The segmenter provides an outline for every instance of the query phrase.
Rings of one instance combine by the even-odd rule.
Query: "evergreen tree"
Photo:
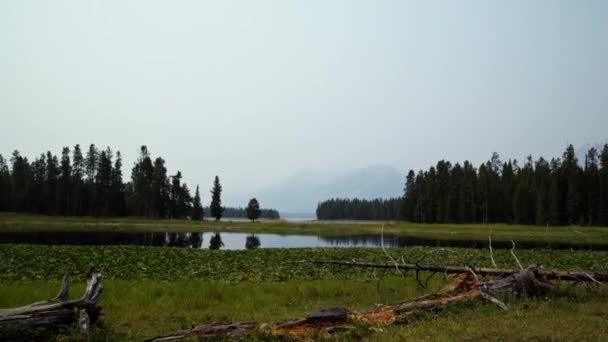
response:
[[[213,250],[217,250],[224,246],[224,244],[221,238],[221,236],[219,232],[217,232],[211,237],[210,242],[209,249]]]
[[[246,209],[247,214],[247,218],[253,222],[254,221],[260,217],[261,212],[259,203],[256,198],[251,198]]]
[[[149,198],[150,198],[151,211],[150,215],[153,217],[161,217],[159,218],[171,217],[175,218],[176,212],[172,206],[171,201],[171,192],[172,190],[165,165],[165,160],[158,156],[154,161],[151,172],[151,182]],[[181,172],[179,175],[181,179]]]
[[[0,153],[0,211],[11,211],[11,198],[12,194],[11,177],[7,161],[3,157]]]
[[[403,198],[393,198],[391,199],[375,199],[371,200],[349,199],[332,199],[325,201],[319,203],[316,212],[318,219],[328,220],[339,219],[370,220],[399,220],[401,211]],[[261,217],[271,217],[276,215],[278,219],[278,213],[270,215],[271,212],[277,212],[274,210],[267,210],[261,209]]]
[[[48,151],[46,155],[46,164],[47,168],[46,173],[46,190],[45,192],[47,197],[44,199],[46,208],[47,209],[46,213],[51,214],[56,214],[58,210],[58,190],[57,192],[60,172],[58,158]]]
[[[494,152],[489,160],[486,164],[487,176],[487,214],[486,212],[487,222],[503,222],[504,218],[503,202],[503,189],[501,181],[502,162],[501,161],[498,153]]]
[[[195,196],[193,200],[193,204],[191,218],[193,220],[203,220],[204,216],[204,210],[202,206],[201,201],[199,189],[199,186],[197,185],[195,193]]]
[[[564,187],[566,202],[566,210],[567,223],[574,224],[581,222],[581,202],[582,202],[580,190],[580,174],[582,173],[572,145],[569,145],[563,155],[562,168],[562,176],[566,186]]]
[[[462,222],[470,223],[476,221],[476,204],[477,200],[475,195],[475,191],[477,180],[476,171],[471,162],[465,161],[463,165],[463,180],[461,190],[459,204],[460,202],[460,215],[462,218]]]
[[[224,207],[223,217],[236,218],[241,218],[246,219],[247,217],[246,206],[245,208],[239,207],[238,208],[232,207]],[[280,215],[278,211],[274,209],[268,209],[260,208],[261,211],[260,218],[273,219],[279,219]],[[210,212],[210,208],[208,207],[203,208],[204,212]],[[398,213],[398,208],[396,209],[397,213]]]
[[[99,152],[95,145],[96,144],[91,144],[88,151],[86,156],[85,167],[85,171],[87,176],[87,180],[91,183],[95,182],[95,177],[97,170],[99,159]]]
[[[222,187],[219,180],[219,176],[215,176],[213,187],[211,191],[212,196],[212,200],[210,206],[211,215],[217,221],[221,220],[222,214],[223,216],[224,209],[221,205],[221,197]]]
[[[533,187],[533,179],[534,173],[532,157],[528,156],[526,163],[523,168],[521,168],[516,176],[516,181],[517,183],[514,195],[513,211],[516,224],[517,223],[526,224],[530,224],[534,223],[534,216],[535,212],[534,207],[534,195],[532,191]]]
[[[94,208],[92,208],[91,212],[97,215],[109,216],[111,212],[112,190],[113,169],[112,164],[113,153],[108,146],[107,149],[101,152],[98,157],[97,168],[95,175],[95,200],[96,200]]]
[[[488,169],[485,164],[481,164],[478,170],[478,176],[476,184],[477,185],[476,192],[475,191],[477,201],[474,222],[478,222],[479,221],[484,224],[488,223],[489,203],[488,199],[489,187],[489,178]]]
[[[181,194],[182,189],[181,182],[182,175],[180,171],[177,171],[176,175],[171,176],[171,182],[169,208],[171,218],[181,218],[180,208]]]
[[[193,199],[191,195],[190,191],[186,183],[183,184],[181,188],[179,200],[178,205],[179,217],[184,218],[188,217],[192,213],[193,205]]]
[[[262,217],[264,217],[268,219],[280,219],[280,216],[277,210],[271,209],[265,209],[267,210],[262,210]]]
[[[155,188],[159,191],[155,194],[158,196],[162,192],[158,189],[163,186],[159,181],[163,177],[154,177],[154,168],[147,148],[145,145],[140,148],[140,153],[138,159],[133,167],[131,176],[132,182],[132,193],[133,213],[138,216],[153,217],[158,215],[158,208],[155,208],[154,202],[155,198],[153,188],[153,182],[155,182]],[[157,170],[157,173],[162,173],[161,170]]]
[[[414,214],[414,208],[410,203],[414,203],[415,189],[415,174],[413,170],[410,170],[406,177],[406,181],[404,189],[404,193],[401,210],[401,218],[405,220],[413,220]]]
[[[72,168],[70,158],[70,151],[68,147],[64,147],[62,150],[62,155],[60,163],[59,188],[59,213],[63,215],[67,215],[70,211],[71,206],[72,188]]]
[[[111,196],[112,200],[111,207],[112,215],[117,216],[124,216],[126,212],[125,194],[122,171],[122,159],[121,152],[117,150],[116,155],[116,159],[112,170],[111,179]]]
[[[598,156],[596,148],[591,148],[586,155],[585,158],[584,181],[585,181],[584,187],[584,191],[586,194],[585,205],[586,209],[586,213],[585,223],[589,225],[595,225],[599,220],[600,189],[600,180],[598,164]]]
[[[462,219],[460,216],[460,195],[462,186],[463,176],[463,170],[460,164],[456,163],[452,169],[449,176],[449,196],[448,194],[449,202],[449,207],[448,216],[446,222],[451,222],[460,223]]]
[[[435,222],[441,223],[446,222],[449,220],[450,207],[451,203],[449,195],[450,195],[450,181],[451,163],[442,160],[437,163],[436,167],[437,173],[437,180],[435,196],[436,206],[436,217]]]
[[[26,199],[27,206],[26,211],[27,211],[39,214],[46,214],[48,211],[48,188],[46,180],[47,171],[46,156],[43,152],[38,158],[35,158],[30,167],[31,173],[31,178],[29,181],[29,190]]]
[[[98,166],[99,158],[99,152],[97,148],[94,144],[90,144],[89,148],[86,155],[85,164],[85,168],[86,180],[84,188],[86,195],[84,196],[85,200],[85,213],[89,215],[95,215],[97,212],[96,208],[97,200],[95,191],[96,189],[95,182],[95,178]]]
[[[598,223],[604,226],[608,226],[608,144],[605,144],[600,154],[600,165],[601,167],[599,171],[600,194],[600,198],[598,208],[598,218]]]
[[[561,160],[553,158],[550,164],[551,170],[551,182],[549,190],[549,221],[551,225],[558,225],[562,224],[562,217],[563,207],[565,202],[563,199],[563,192],[560,187],[561,183],[562,184],[560,171],[561,169]]]
[[[191,214],[192,210],[192,198],[189,190],[186,184],[181,184],[182,175],[180,171],[178,171],[177,174],[171,177],[171,183],[169,195],[169,213],[172,218],[183,218]]]
[[[541,157],[540,157],[536,164],[534,172],[534,187],[536,196],[535,211],[535,221],[536,225],[548,225],[549,221],[549,194],[551,183],[551,171],[549,163]]]
[[[562,159],[551,159],[550,163],[541,157],[535,163],[530,156],[521,169],[515,160],[502,163],[497,153],[476,169],[467,160],[462,164],[441,160],[426,171],[408,171],[402,197],[389,199],[332,199],[318,203],[317,212],[318,219],[391,220],[406,219],[415,222],[513,222],[542,225],[584,224],[589,225],[608,225],[608,144],[599,152],[591,148],[585,156],[583,167],[579,165],[571,144],[564,153]],[[70,159],[70,148],[62,148],[60,160],[49,151],[36,158],[31,163],[17,151],[13,151],[10,168],[4,158],[0,155],[0,211],[10,210],[45,214],[80,215],[129,215],[201,219],[203,212],[198,186],[194,200],[180,173],[168,178],[164,160],[159,157],[152,161],[147,148],[142,146],[139,157],[132,170],[131,181],[125,184],[123,180],[121,155],[117,151],[115,164],[110,148],[100,151],[91,143],[85,159],[79,145],[75,145]],[[279,218],[277,210],[259,208],[259,204],[252,201],[247,208],[222,208],[221,203],[221,187],[219,177],[215,177],[209,211],[217,221],[224,216],[249,218],[254,220],[260,217]]]
[[[72,199],[73,207],[70,214],[79,215],[84,215],[85,196],[84,183],[83,178],[85,174],[85,166],[84,159],[80,147],[78,144],[74,146],[72,157],[73,161],[72,166]]]
[[[502,173],[502,196],[503,198],[501,206],[502,206],[502,218],[503,222],[509,223],[514,221],[513,206],[513,198],[515,191],[515,177],[513,165],[510,160],[503,164]]]

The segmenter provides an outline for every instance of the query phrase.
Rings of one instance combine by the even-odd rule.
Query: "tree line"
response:
[[[402,198],[380,199],[380,198],[371,200],[359,199],[338,199],[330,199],[319,203],[316,210],[317,219],[324,220],[350,219],[355,220],[401,220]]]
[[[225,207],[224,216],[231,218],[246,218],[250,219],[247,211],[249,206],[245,208],[239,207]],[[256,219],[258,218],[269,219],[280,219],[280,213],[275,209],[269,209],[261,208],[259,215]],[[251,217],[255,217],[255,212],[251,212]],[[256,209],[250,209],[251,211]],[[208,208],[205,209],[208,210]]]
[[[453,164],[443,159],[425,171],[410,170],[406,178],[403,198],[385,200],[333,199],[319,203],[317,210],[317,219],[354,219],[393,220],[397,218],[413,222],[428,223],[508,223],[534,225],[597,225],[608,226],[608,143],[599,151],[592,147],[584,156],[584,162],[580,163],[571,144],[567,147],[561,158],[547,160],[542,157],[535,160],[530,156],[521,164],[515,159],[502,162],[495,152],[488,161],[476,167],[468,161]],[[396,205],[400,206],[397,216],[395,209]]]
[[[520,166],[517,160],[501,161],[498,154],[494,153],[490,160],[476,168],[469,162],[452,164],[443,160],[431,167],[427,171],[409,172],[406,179],[402,212],[403,218],[414,222],[465,223],[501,222],[534,225],[608,225],[608,143],[599,153],[595,148],[591,148],[584,157],[584,163],[580,166],[572,144],[567,147],[561,158],[552,158],[549,162],[541,157],[534,161],[530,155]]]
[[[64,147],[59,157],[49,151],[38,156],[32,162],[15,150],[8,161],[0,154],[0,211],[9,211],[50,215],[91,216],[135,216],[153,218],[165,218],[202,220],[206,214],[218,221],[226,214],[221,202],[222,187],[218,176],[215,177],[211,194],[211,202],[207,209],[202,206],[199,186],[197,185],[193,196],[180,171],[173,175],[168,174],[164,159],[160,157],[152,158],[146,146],[141,146],[137,160],[131,170],[130,181],[123,181],[122,160],[120,151],[114,152],[108,147],[102,150],[91,144],[85,153],[78,144],[71,151],[69,147]]]

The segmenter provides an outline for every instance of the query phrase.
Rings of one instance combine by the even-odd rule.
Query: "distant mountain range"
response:
[[[292,216],[300,218],[308,218],[315,212],[318,202],[331,198],[363,198],[367,199],[396,197],[402,195],[405,179],[405,172],[401,172],[393,167],[380,165],[363,168],[332,179],[325,178],[313,172],[301,171],[294,174],[280,184],[257,192],[256,196],[265,207],[278,209],[282,217]]]
[[[388,198],[402,196],[406,173],[407,169],[399,170],[393,167],[384,165],[376,165],[355,170],[337,177],[329,177],[313,171],[303,170],[296,172],[287,179],[279,184],[257,191],[255,195],[264,207],[278,209],[282,218],[309,219],[313,218],[317,205],[321,201],[332,198],[358,198],[363,199]],[[586,153],[593,146],[600,152],[606,142],[602,143],[587,143],[577,148],[576,155],[582,166],[584,162]],[[248,198],[240,201],[245,204]]]

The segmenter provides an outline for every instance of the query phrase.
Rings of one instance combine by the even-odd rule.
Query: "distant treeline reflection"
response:
[[[89,232],[85,233],[79,232],[6,232],[0,234],[0,244],[25,244],[64,245],[132,245],[148,246],[169,247],[194,248],[199,249],[203,248],[220,249],[224,246],[220,233],[214,233],[211,237],[208,246],[204,245],[204,238],[205,233],[169,233],[161,232],[139,233],[111,232]],[[247,236],[242,246],[245,249],[256,249],[260,247],[261,243],[258,236],[252,234]]]

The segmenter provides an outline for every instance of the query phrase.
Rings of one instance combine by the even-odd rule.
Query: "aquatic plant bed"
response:
[[[156,247],[122,246],[54,246],[32,245],[0,245],[0,281],[61,279],[66,269],[71,270],[73,276],[84,276],[90,265],[94,265],[103,272],[105,279],[141,279],[164,280],[189,279],[218,280],[230,282],[249,281],[284,281],[292,279],[312,280],[317,279],[346,279],[375,280],[378,272],[367,269],[345,268],[338,265],[315,265],[290,263],[299,260],[358,260],[384,262],[388,259],[379,248],[332,248],[268,249],[233,251]],[[605,272],[608,265],[608,251],[530,249],[515,251],[523,264],[541,264],[545,269],[578,270]],[[452,252],[436,253],[425,259],[425,263],[438,263],[444,265],[467,265],[475,267],[492,267],[489,250],[479,249],[451,248]],[[414,261],[432,249],[431,246],[387,249],[398,260]],[[499,268],[518,268],[509,250],[494,250],[494,258]]]

